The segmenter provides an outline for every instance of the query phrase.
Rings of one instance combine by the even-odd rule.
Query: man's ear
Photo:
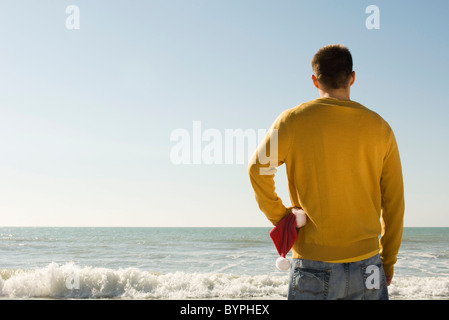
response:
[[[352,86],[355,81],[355,71],[352,71],[349,85]]]
[[[318,89],[320,89],[318,80],[317,79],[315,75],[313,73],[312,78],[312,79],[314,86]]]

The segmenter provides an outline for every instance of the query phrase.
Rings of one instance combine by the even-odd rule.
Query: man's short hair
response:
[[[347,47],[338,44],[336,45],[328,45],[320,49],[315,55],[312,60],[312,65],[313,71],[318,81],[327,89],[334,89],[345,88],[349,85],[349,80],[353,70],[353,63],[352,56]]]

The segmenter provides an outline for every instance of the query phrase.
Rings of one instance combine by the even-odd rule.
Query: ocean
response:
[[[286,299],[289,274],[276,269],[275,264],[278,254],[269,236],[270,228],[169,228],[85,227],[0,227],[0,299],[206,299],[268,299],[273,300]],[[401,247],[393,281],[389,288],[390,299],[449,299],[449,228],[405,228]]]

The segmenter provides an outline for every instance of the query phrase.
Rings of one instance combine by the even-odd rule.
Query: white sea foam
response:
[[[392,283],[389,287],[389,293],[392,298],[401,299],[449,299],[449,277],[419,277],[414,276],[410,277],[394,277]]]
[[[33,270],[9,269],[0,270],[0,298],[48,298],[53,299],[68,298],[93,299],[97,298],[108,299],[275,299],[286,299],[288,284],[288,274],[282,275],[236,275],[220,273],[197,273],[175,272],[163,274],[132,268],[116,269],[85,267],[81,267],[71,263],[62,264],[52,263],[44,267]],[[390,299],[449,299],[449,277],[395,277],[389,289]]]
[[[137,299],[243,299],[259,298],[264,299],[283,299],[287,293],[288,280],[286,276],[274,276],[262,275],[250,276],[215,273],[193,273],[177,272],[165,274],[159,274],[134,268],[117,269],[82,267],[69,263],[61,265],[52,263],[45,267],[29,271],[25,270],[0,270],[0,296],[4,298],[104,298]]]

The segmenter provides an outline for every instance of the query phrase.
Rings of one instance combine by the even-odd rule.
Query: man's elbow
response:
[[[254,176],[259,174],[259,165],[255,162],[250,162],[248,166],[248,174],[250,177],[254,177]]]

